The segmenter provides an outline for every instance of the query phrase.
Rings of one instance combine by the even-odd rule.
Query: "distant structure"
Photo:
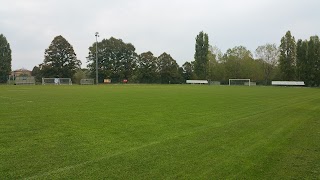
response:
[[[34,84],[34,78],[32,76],[32,71],[28,70],[24,68],[20,68],[22,69],[19,69],[12,71],[10,75],[9,76],[8,80],[8,84]]]
[[[32,76],[32,71],[22,68],[20,69],[19,69],[12,71],[11,75],[12,77],[27,76],[27,77]]]

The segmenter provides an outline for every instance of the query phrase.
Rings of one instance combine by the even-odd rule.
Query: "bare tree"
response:
[[[255,52],[257,58],[263,61],[264,76],[265,82],[267,85],[269,81],[270,83],[271,77],[276,65],[278,64],[279,58],[279,50],[276,45],[277,44],[266,44],[262,46],[260,46],[258,47]]]

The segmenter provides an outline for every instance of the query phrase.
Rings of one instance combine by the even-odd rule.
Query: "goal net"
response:
[[[25,76],[21,77],[16,77],[15,80],[15,84],[18,85],[35,85],[35,78],[33,76],[27,77],[28,76]]]
[[[80,85],[94,85],[94,79],[81,79],[80,81]]]
[[[229,86],[234,85],[239,85],[239,86],[243,85],[247,86],[251,86],[251,82],[250,79],[229,79]]]
[[[72,83],[71,78],[42,78],[42,85],[72,85]]]

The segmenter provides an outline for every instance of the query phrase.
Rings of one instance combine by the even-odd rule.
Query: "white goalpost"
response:
[[[81,79],[80,81],[80,85],[94,85],[94,79]]]
[[[42,85],[72,85],[72,83],[71,78],[42,78]]]
[[[250,79],[229,79],[229,86],[234,85],[238,85],[241,86],[239,85],[251,86],[251,82]]]

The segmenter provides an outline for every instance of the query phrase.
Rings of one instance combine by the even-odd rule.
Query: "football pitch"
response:
[[[177,85],[134,85],[66,86],[8,86],[2,85],[0,91],[0,179],[166,179],[320,179],[320,89],[314,88],[256,87]]]

